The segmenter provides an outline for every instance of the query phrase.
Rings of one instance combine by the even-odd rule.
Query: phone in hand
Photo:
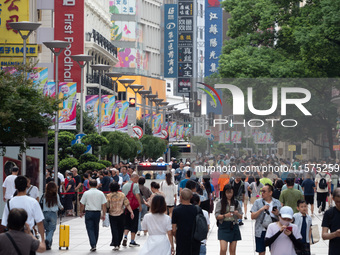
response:
[[[274,206],[272,210],[275,211],[277,210],[277,206]]]
[[[235,210],[235,206],[230,206],[230,212],[234,212]]]
[[[292,226],[288,226],[286,229],[290,231],[291,233],[292,231]]]

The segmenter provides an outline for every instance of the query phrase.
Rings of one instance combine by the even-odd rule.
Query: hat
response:
[[[163,157],[159,157],[157,161],[162,160],[164,160]]]
[[[287,218],[292,219],[293,217],[293,210],[292,208],[288,206],[285,206],[281,208],[280,211],[281,218]]]
[[[190,165],[191,163],[190,162],[186,162],[186,165]]]
[[[175,160],[177,158],[172,157],[171,160]]]

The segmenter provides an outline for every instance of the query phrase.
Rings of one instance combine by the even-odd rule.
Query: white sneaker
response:
[[[318,209],[318,212],[320,215],[322,208],[321,204]]]

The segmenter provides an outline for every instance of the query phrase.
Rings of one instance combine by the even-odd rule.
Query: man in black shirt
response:
[[[109,178],[108,174],[108,170],[103,170],[102,173],[103,177],[101,178],[100,179],[100,186],[99,184],[100,190],[101,190],[105,193],[108,193],[109,191],[110,178]]]
[[[73,167],[71,170],[72,174],[73,174],[73,178],[75,182],[75,204],[74,208],[75,212],[75,215],[78,216],[78,210],[80,207],[79,200],[79,196],[78,192],[80,191],[79,189],[81,188],[82,184],[80,175],[78,175],[78,171],[77,168]]]
[[[176,239],[176,255],[198,255],[200,251],[200,242],[193,240],[193,232],[194,222],[197,214],[197,210],[195,206],[190,203],[190,200],[192,196],[192,191],[186,188],[181,191],[180,196],[181,204],[175,207],[173,211],[172,218],[172,229],[173,235]]]
[[[339,254],[340,246],[340,188],[336,188],[333,193],[333,202],[334,200],[336,206],[329,209],[325,212],[322,223],[322,238],[325,240],[330,240],[329,243],[329,255],[337,255]]]

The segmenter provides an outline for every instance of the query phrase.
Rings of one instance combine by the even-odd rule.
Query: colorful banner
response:
[[[102,127],[102,131],[115,131],[115,110],[116,106],[115,101],[115,96],[111,95],[102,95],[102,121],[101,119]]]
[[[169,125],[169,139],[170,143],[172,141],[176,141],[177,130],[177,126],[176,124],[178,123],[174,122],[170,122]]]
[[[177,140],[181,140],[183,137],[184,125],[177,125],[177,135],[176,136]]]
[[[231,143],[231,139],[230,132],[228,129],[226,132],[225,130],[225,143],[230,144]]]
[[[35,71],[30,73],[29,76],[29,78],[33,80],[33,86],[37,88],[38,89],[44,89],[46,84],[47,84],[48,80],[48,68],[44,67],[34,67],[34,69]],[[54,90],[55,92],[55,89]]]
[[[218,64],[219,56],[221,55],[221,51],[223,42],[223,18],[222,9],[218,0],[212,1],[206,0],[205,4],[206,8],[205,13],[205,59],[205,76],[207,77],[214,73],[218,72]]]
[[[190,129],[191,128],[188,127],[184,128],[184,136],[187,137],[188,137],[190,133]]]
[[[98,129],[99,108],[99,104],[98,95],[89,95],[87,96],[86,97],[85,107],[87,114],[88,112],[89,117],[90,117],[94,120],[95,126]]]
[[[232,131],[231,134],[231,142],[234,143],[240,144],[242,141],[242,131]]]
[[[230,136],[230,131],[228,130],[222,130],[220,131],[219,132],[219,143],[221,144],[225,144],[225,143],[229,144],[231,143]]]
[[[178,55],[177,57],[178,51],[178,26],[177,22],[178,18],[178,11],[177,4],[165,4],[164,17],[165,22],[164,29],[164,77],[169,78],[177,78],[178,68]]]
[[[210,89],[206,88],[204,88],[207,94],[207,113],[215,113],[213,114],[218,115],[222,114],[222,106],[218,98]],[[223,94],[222,90],[218,89],[216,89],[217,94],[219,95],[221,99],[223,98]]]
[[[76,109],[77,97],[76,99],[77,93],[77,84],[75,83],[70,83],[62,82],[60,83],[59,84],[59,98],[63,98],[64,99],[62,103],[61,102],[59,106],[63,108],[59,112],[59,129],[63,129],[68,130],[70,129],[75,130],[76,128]]]
[[[161,135],[161,126],[162,128],[161,124],[162,114],[154,114],[152,120],[152,130],[153,136],[160,137]]]
[[[60,55],[59,58],[58,71],[59,69],[58,77],[58,81],[71,82],[77,82],[77,92],[80,92],[81,84],[81,69],[77,62],[73,61],[70,56],[78,54],[84,54],[84,0],[59,0],[55,0],[54,3],[55,22],[54,31],[54,40],[58,40],[67,41],[71,43]]]
[[[55,97],[55,82],[48,82],[44,84],[43,91],[43,95],[53,97]]]
[[[144,116],[145,120],[145,122],[148,123],[150,122],[150,119],[151,115],[149,114],[145,114],[145,118]]]
[[[115,121],[116,119],[115,125],[115,129],[116,131],[127,132],[128,130],[128,112],[129,102],[127,101],[116,101],[115,116]]]

